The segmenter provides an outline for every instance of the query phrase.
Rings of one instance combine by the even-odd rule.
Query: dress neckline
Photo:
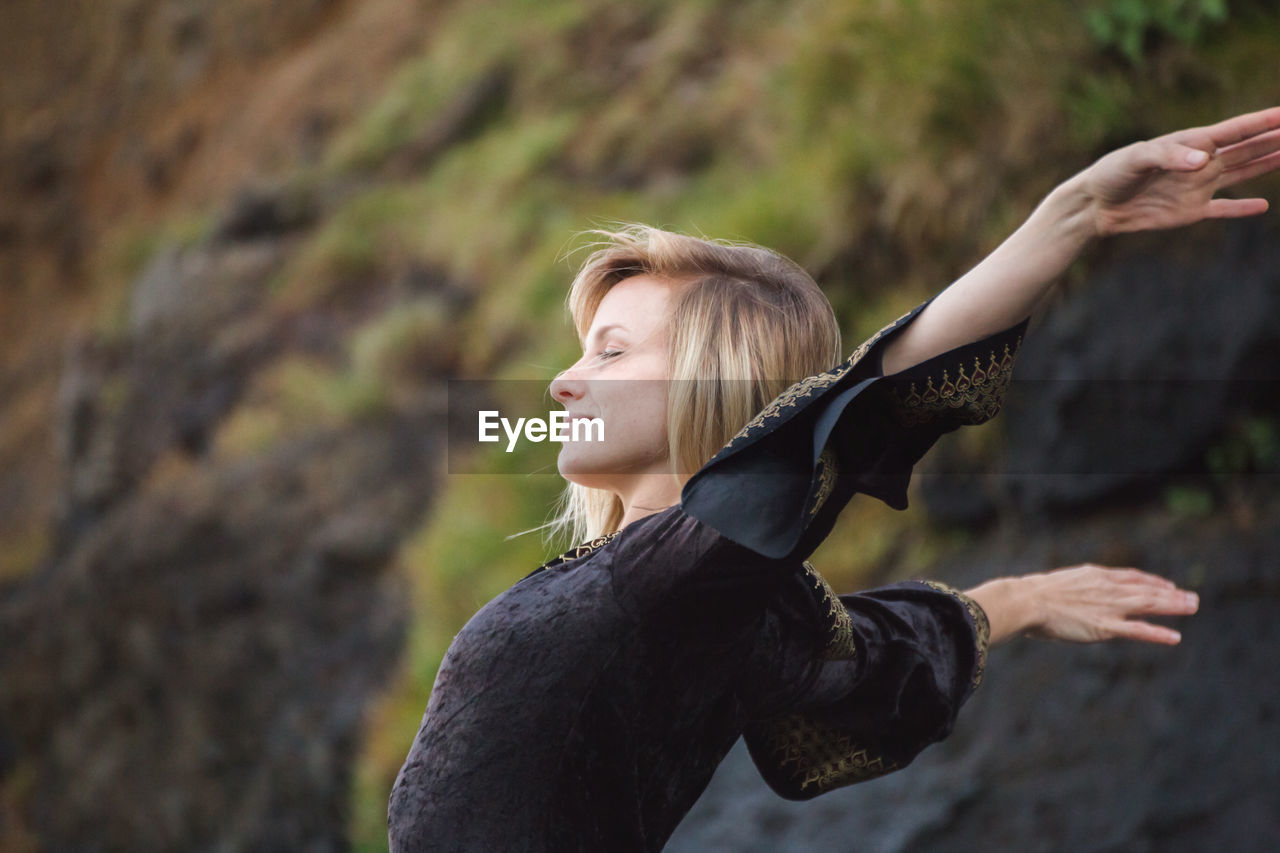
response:
[[[549,568],[568,562],[591,553],[616,538],[621,531],[614,531],[578,545],[564,552],[558,556],[548,561],[527,575],[526,578],[530,577]]]
[[[659,511],[635,520],[622,529],[605,534],[582,543],[553,558],[532,571],[521,580],[526,579],[545,570],[587,555],[597,550],[610,542],[626,529],[636,524],[658,515],[666,514],[681,507],[681,503],[676,503]]]

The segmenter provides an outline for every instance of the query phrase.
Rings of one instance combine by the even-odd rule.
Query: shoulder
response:
[[[784,574],[798,574],[799,564],[765,557],[725,537],[710,525],[686,512],[679,503],[631,523],[621,530],[602,548],[618,589],[651,597],[683,596],[734,592],[733,587],[771,585]]]
[[[720,535],[715,529],[685,512],[683,505],[678,503],[639,519],[611,535],[608,548],[616,558],[640,558],[659,554],[689,562],[698,562],[731,543]]]

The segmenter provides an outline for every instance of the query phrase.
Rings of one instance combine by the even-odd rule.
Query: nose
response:
[[[549,388],[552,397],[561,404],[567,407],[570,401],[581,399],[585,390],[585,382],[577,376],[573,367],[559,373],[551,382]]]

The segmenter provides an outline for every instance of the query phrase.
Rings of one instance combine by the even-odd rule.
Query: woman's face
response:
[[[636,475],[670,473],[666,416],[667,396],[667,317],[674,283],[644,274],[626,278],[610,288],[600,302],[588,332],[583,357],[551,383],[550,392],[572,418],[601,418],[605,441],[583,440],[562,443],[557,468],[563,477],[580,485],[623,493],[632,489]],[[564,434],[572,436],[571,421]]]

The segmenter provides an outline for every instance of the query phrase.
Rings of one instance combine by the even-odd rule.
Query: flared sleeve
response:
[[[907,508],[907,488],[913,467],[939,437],[963,425],[984,423],[1000,410],[1029,317],[1004,330],[940,354],[900,372],[884,377],[881,366],[884,348],[932,302],[930,298],[879,330],[838,366],[795,383],[772,401],[685,483],[680,500],[685,513],[717,530],[721,535],[768,558],[806,558],[829,533],[840,511],[856,492],[868,494],[899,510]]]
[[[801,800],[904,768],[927,746],[945,738],[953,729],[960,708],[982,679],[990,631],[985,613],[968,595],[935,581],[907,581],[856,594],[838,596],[807,561],[803,575],[796,575],[792,600],[807,599],[817,616],[797,621],[772,610],[759,637],[757,663],[745,677],[740,691],[752,715],[743,735],[752,758],[765,781],[783,798]]]

